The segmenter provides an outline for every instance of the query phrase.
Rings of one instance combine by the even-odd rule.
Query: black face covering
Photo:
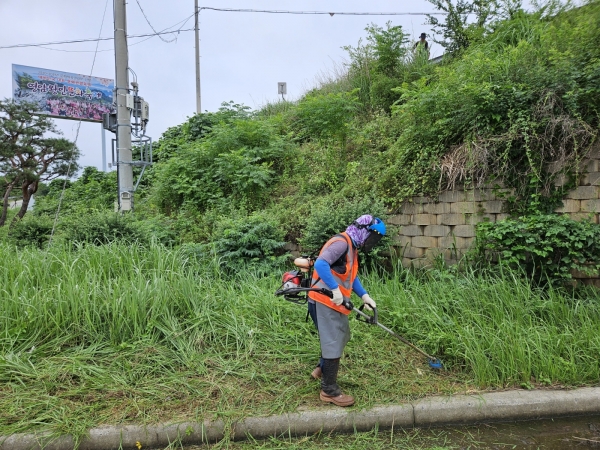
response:
[[[370,252],[379,242],[382,238],[384,236],[374,230],[372,230],[368,236],[363,244],[362,249],[365,252]]]

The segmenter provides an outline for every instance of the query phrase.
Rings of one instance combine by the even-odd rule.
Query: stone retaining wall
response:
[[[390,217],[387,222],[399,226],[399,233],[392,237],[401,254],[404,266],[430,264],[437,257],[442,256],[447,263],[455,263],[474,245],[476,224],[483,221],[495,222],[507,218],[504,199],[505,190],[480,189],[448,191],[444,192],[435,200],[424,197],[414,197],[402,205],[397,214]],[[599,159],[593,159],[585,166],[595,172],[588,171],[582,178],[581,185],[570,192],[563,200],[563,206],[557,209],[556,213],[563,213],[576,220],[587,219],[599,224],[600,200],[600,182]]]
[[[507,190],[480,189],[445,191],[436,200],[423,197],[415,197],[404,203],[396,214],[387,219],[389,223],[399,226],[399,232],[393,238],[401,256],[403,265],[408,266],[417,266],[430,265],[435,258],[442,257],[449,265],[456,262],[473,246],[475,239],[475,224],[484,221],[494,222],[507,218],[504,198]],[[570,192],[563,200],[563,205],[555,212],[566,214],[576,220],[588,219],[595,223],[599,223],[600,202],[600,146],[597,146],[583,165],[584,173],[579,186]],[[600,287],[600,279],[575,272],[574,276],[586,284],[593,284]],[[565,181],[558,180],[557,186]]]
[[[399,210],[399,214],[389,217],[387,222],[394,225],[399,226],[399,233],[392,238],[402,256],[403,265],[419,265],[430,264],[435,258],[442,257],[451,264],[459,260],[474,243],[475,237],[475,225],[483,220],[496,221],[508,217],[504,212],[504,202],[496,197],[497,192],[491,189],[475,189],[473,190],[458,190],[444,192],[435,200],[424,197],[415,197],[403,204]]]
[[[475,243],[475,224],[484,221],[495,222],[507,218],[505,203],[506,194],[510,194],[509,189],[499,189],[462,189],[444,192],[435,199],[424,197],[414,197],[407,201],[399,208],[398,213],[389,217],[386,222],[397,226],[399,230],[392,238],[404,266],[430,266],[436,258],[443,258],[447,264],[455,264]],[[600,203],[600,144],[597,144],[582,165],[583,175],[579,186],[567,194],[563,201],[563,205],[555,212],[566,214],[576,220],[588,219],[595,223],[599,223]],[[582,282],[600,287],[600,278],[575,271],[572,276]],[[300,247],[288,243],[285,248],[295,254],[300,254]],[[559,178],[556,184],[561,186],[564,180]]]

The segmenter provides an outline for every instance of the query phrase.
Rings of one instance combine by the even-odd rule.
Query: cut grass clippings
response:
[[[233,279],[223,276],[216,261],[204,261],[189,250],[116,244],[75,249],[20,250],[0,245],[0,411],[0,435],[45,430],[57,434],[71,433],[78,436],[97,425],[222,418],[231,419],[325,407],[318,400],[319,383],[309,377],[319,355],[319,344],[311,322],[306,322],[306,309],[273,296],[281,274],[266,278],[243,271]],[[444,361],[447,370],[432,372],[426,359],[377,327],[351,320],[353,337],[344,354],[339,380],[344,391],[355,396],[359,408],[403,402],[428,395],[473,392],[479,389],[550,385],[580,385],[597,383],[599,368],[597,358],[600,348],[598,293],[590,290],[586,298],[553,289],[539,291],[512,274],[488,275],[434,271],[419,277],[400,269],[385,276],[372,273],[361,280],[378,303],[380,321]]]

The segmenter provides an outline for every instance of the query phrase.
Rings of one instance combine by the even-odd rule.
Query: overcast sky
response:
[[[356,45],[366,34],[364,27],[372,22],[383,26],[389,20],[395,25],[401,25],[414,41],[422,31],[431,33],[425,16],[384,16],[294,15],[230,12],[203,10],[200,15],[202,110],[215,111],[223,101],[233,100],[256,109],[267,102],[278,101],[277,82],[287,81],[287,100],[296,99],[315,84],[316,77],[344,61],[346,53],[341,46]],[[195,112],[194,31],[187,31],[174,35],[163,35],[166,40],[177,38],[175,42],[167,43],[155,36],[150,39],[129,38],[129,65],[137,75],[141,94],[150,105],[150,119],[147,132],[155,141],[169,127],[179,124]],[[114,28],[112,0],[0,0],[0,46],[105,37],[113,37]],[[11,64],[17,64],[114,79],[114,63],[113,40],[100,41],[94,63],[96,42],[47,46],[53,50],[36,47],[0,50],[0,98],[12,97]],[[384,0],[357,1],[353,0],[213,0],[209,3],[200,0],[200,7],[269,9],[301,11],[365,12],[434,12],[432,5],[425,0],[400,1]],[[138,0],[154,29],[162,30],[190,17],[183,29],[193,28],[194,0]],[[101,167],[101,124],[82,122],[77,142],[82,152],[81,165]],[[127,5],[128,35],[153,33],[135,0],[130,0]],[[56,123],[68,139],[75,140],[78,121],[56,119]],[[441,55],[441,48],[433,44],[432,56]],[[113,133],[106,132],[108,150]]]

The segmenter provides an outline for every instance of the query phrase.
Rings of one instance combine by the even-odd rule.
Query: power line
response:
[[[46,47],[40,44],[39,48],[46,50],[56,51],[60,52],[77,53],[98,53],[102,52],[113,51],[113,49],[105,49],[96,51],[94,50],[69,50]]]
[[[62,52],[75,53],[95,53],[108,52],[112,52],[115,50],[112,48],[105,49],[99,50],[68,50],[48,47],[41,45],[38,47],[47,50]],[[154,35],[128,45],[130,47],[134,46],[146,41],[146,40],[150,39],[155,36]]]
[[[150,27],[154,32],[162,41],[166,43],[170,43],[176,41],[177,37],[172,38],[174,39],[168,40],[164,39],[156,30],[152,25],[145,13],[139,1],[140,0],[136,0],[136,2],[146,21]]]
[[[109,37],[102,37],[94,38],[52,42],[31,44],[16,44],[8,46],[0,46],[0,49],[36,47],[44,48],[44,46],[53,45],[71,44],[75,43],[92,42],[113,40],[114,36]],[[194,13],[186,18],[158,32],[148,34],[132,35],[126,36],[129,38],[150,38],[159,35],[176,33],[195,30],[193,28],[183,29],[183,26],[195,15]],[[167,31],[180,24],[182,25],[176,30]],[[145,39],[131,45],[136,45],[147,40]],[[108,49],[106,50],[98,50],[98,52],[109,51],[112,49]],[[93,51],[80,51],[83,52],[95,52]],[[56,49],[48,49],[51,50],[58,50]]]
[[[67,171],[66,177],[64,181],[55,216],[50,236],[48,243],[48,247],[50,247],[56,227],[58,220],[63,199],[66,188],[67,181],[71,178],[71,172],[73,161],[70,161]],[[94,55],[90,72],[89,78],[91,79],[93,72],[98,51],[99,40],[96,43],[96,51]],[[108,4],[108,0],[106,0],[103,14],[100,29],[98,34],[101,35],[106,14]],[[82,122],[81,118],[78,122],[77,130],[74,142],[74,146],[76,147]]]
[[[99,50],[67,50],[45,47],[45,44],[39,44],[38,47],[48,50],[64,52],[81,53],[98,53],[103,52],[114,51],[114,48]],[[162,34],[166,34],[168,29],[169,30],[180,24],[180,28],[176,30],[170,31],[167,33],[171,33],[183,31],[190,31],[190,29],[182,29],[185,24],[195,15],[193,14],[186,18],[156,33]],[[146,38],[136,42],[129,45],[129,47],[135,46],[148,40],[155,36],[155,34],[153,34],[148,37],[144,36],[139,36],[133,35],[127,37],[129,38],[144,37]],[[110,38],[104,38],[107,39],[112,39]]]
[[[113,40],[114,37],[103,37],[99,38],[94,38],[73,40],[63,41],[57,41],[44,43],[26,44],[18,44],[7,46],[0,46],[0,49],[18,48],[35,47],[41,47],[51,45],[73,44],[75,43],[92,42]],[[146,37],[153,37],[159,35],[177,33],[181,31],[191,31],[195,29],[189,28],[187,29],[180,29],[171,31],[167,31],[156,33],[133,35],[128,36],[129,38]]]
[[[260,13],[283,14],[308,15],[331,15],[329,16],[340,15],[367,16],[391,16],[414,15],[446,15],[449,13],[443,12],[339,12],[317,11],[302,11],[280,10],[268,10],[246,9],[218,8],[210,7],[200,7],[199,10],[211,10],[225,12],[237,12]]]
[[[359,16],[390,16],[423,15],[447,15],[447,12],[338,12],[316,11],[267,10],[247,9],[216,8],[212,7],[199,7],[199,13],[203,10],[209,10],[223,12],[260,13],[281,14],[304,15],[328,15],[332,16],[336,15]],[[112,40],[115,38],[113,37],[82,39],[30,44],[16,44],[5,46],[0,46],[0,50],[4,49],[36,47],[44,48],[50,45],[59,45]],[[142,37],[149,38],[162,35],[182,32],[193,31],[194,28],[182,29],[185,24],[194,14],[192,15],[181,21],[183,24],[180,29],[169,31],[164,31],[177,25],[174,25],[162,31],[147,34],[129,35],[128,38],[135,38]],[[149,25],[154,29],[146,17],[146,19]],[[164,41],[168,43],[173,41]],[[109,51],[107,50],[98,50],[101,51]]]

